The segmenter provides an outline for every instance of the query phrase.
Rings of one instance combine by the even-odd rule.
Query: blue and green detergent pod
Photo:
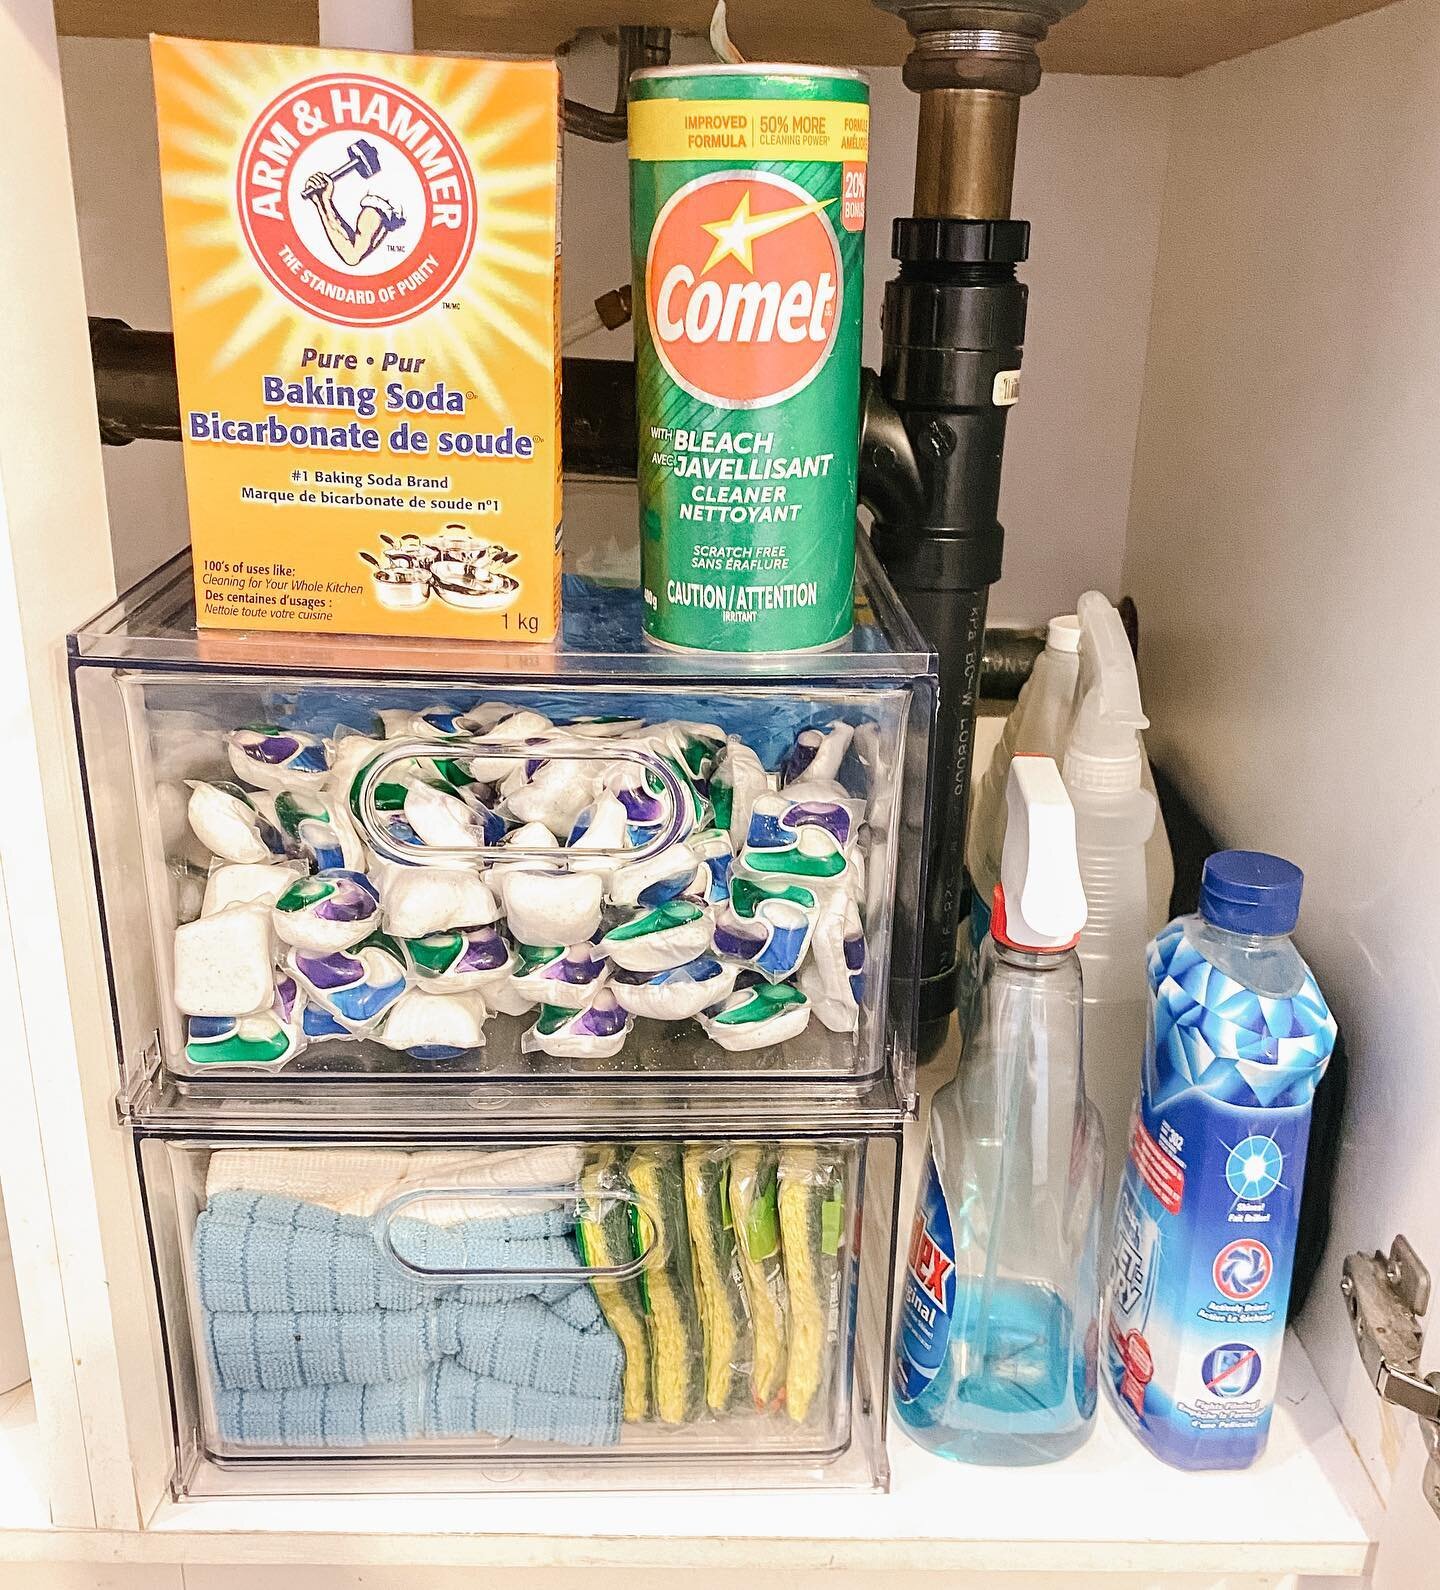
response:
[[[701,1012],[697,1018],[708,1037],[723,1049],[732,1052],[745,1052],[787,1041],[803,1032],[810,1022],[811,1006],[805,994],[791,984],[752,981],[747,987],[739,988],[722,1002]]]
[[[278,977],[274,1001],[269,1009],[244,1016],[188,1017],[186,1057],[195,1066],[267,1069],[279,1068],[304,1049],[308,1034],[303,1024],[306,1005],[304,992],[290,976]]]

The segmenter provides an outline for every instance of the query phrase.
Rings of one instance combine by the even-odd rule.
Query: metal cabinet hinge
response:
[[[1383,1401],[1414,1413],[1420,1421],[1429,1456],[1422,1483],[1430,1507],[1440,1516],[1440,1371],[1422,1375],[1419,1366],[1424,1334],[1421,1320],[1430,1306],[1431,1274],[1404,1234],[1395,1236],[1388,1255],[1353,1253],[1343,1263],[1340,1287],[1348,1309],[1359,1354],[1372,1383]]]

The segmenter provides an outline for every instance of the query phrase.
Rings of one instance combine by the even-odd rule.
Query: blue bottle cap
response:
[[[1213,853],[1203,866],[1200,895],[1200,911],[1208,922],[1227,931],[1261,935],[1278,935],[1291,933],[1297,923],[1304,873],[1290,861],[1267,853],[1235,850]]]

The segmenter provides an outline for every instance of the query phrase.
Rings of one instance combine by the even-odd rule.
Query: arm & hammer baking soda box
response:
[[[558,361],[558,240],[559,78],[553,63],[425,57],[153,37],[152,50],[198,624],[229,628],[534,641],[553,639],[559,612],[560,464]]]

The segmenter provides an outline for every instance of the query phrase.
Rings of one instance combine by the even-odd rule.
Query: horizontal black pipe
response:
[[[140,440],[179,441],[180,419],[172,334],[134,329],[121,320],[92,317],[89,324],[101,440],[113,446]],[[565,358],[562,421],[566,473],[595,478],[634,479],[637,443],[634,362]],[[1017,696],[1044,644],[1044,629],[986,630],[980,688],[988,699],[1008,700]]]
[[[89,330],[100,433],[104,444],[119,446],[138,440],[180,441],[180,415],[173,342],[171,333],[137,330],[117,318],[90,317]]]
[[[179,441],[182,436],[172,334],[134,329],[121,320],[92,317],[89,323],[101,441],[114,446],[141,440]],[[566,357],[563,362],[562,441],[567,471],[575,475],[604,478],[633,479],[636,471],[637,437],[633,362]]]
[[[631,75],[636,71],[669,64],[671,51],[671,29],[663,27],[625,25],[620,28],[617,43],[617,76],[614,108],[605,110],[566,98],[563,107],[563,122],[566,132],[597,142],[618,143],[626,141],[628,126],[628,92]]]

